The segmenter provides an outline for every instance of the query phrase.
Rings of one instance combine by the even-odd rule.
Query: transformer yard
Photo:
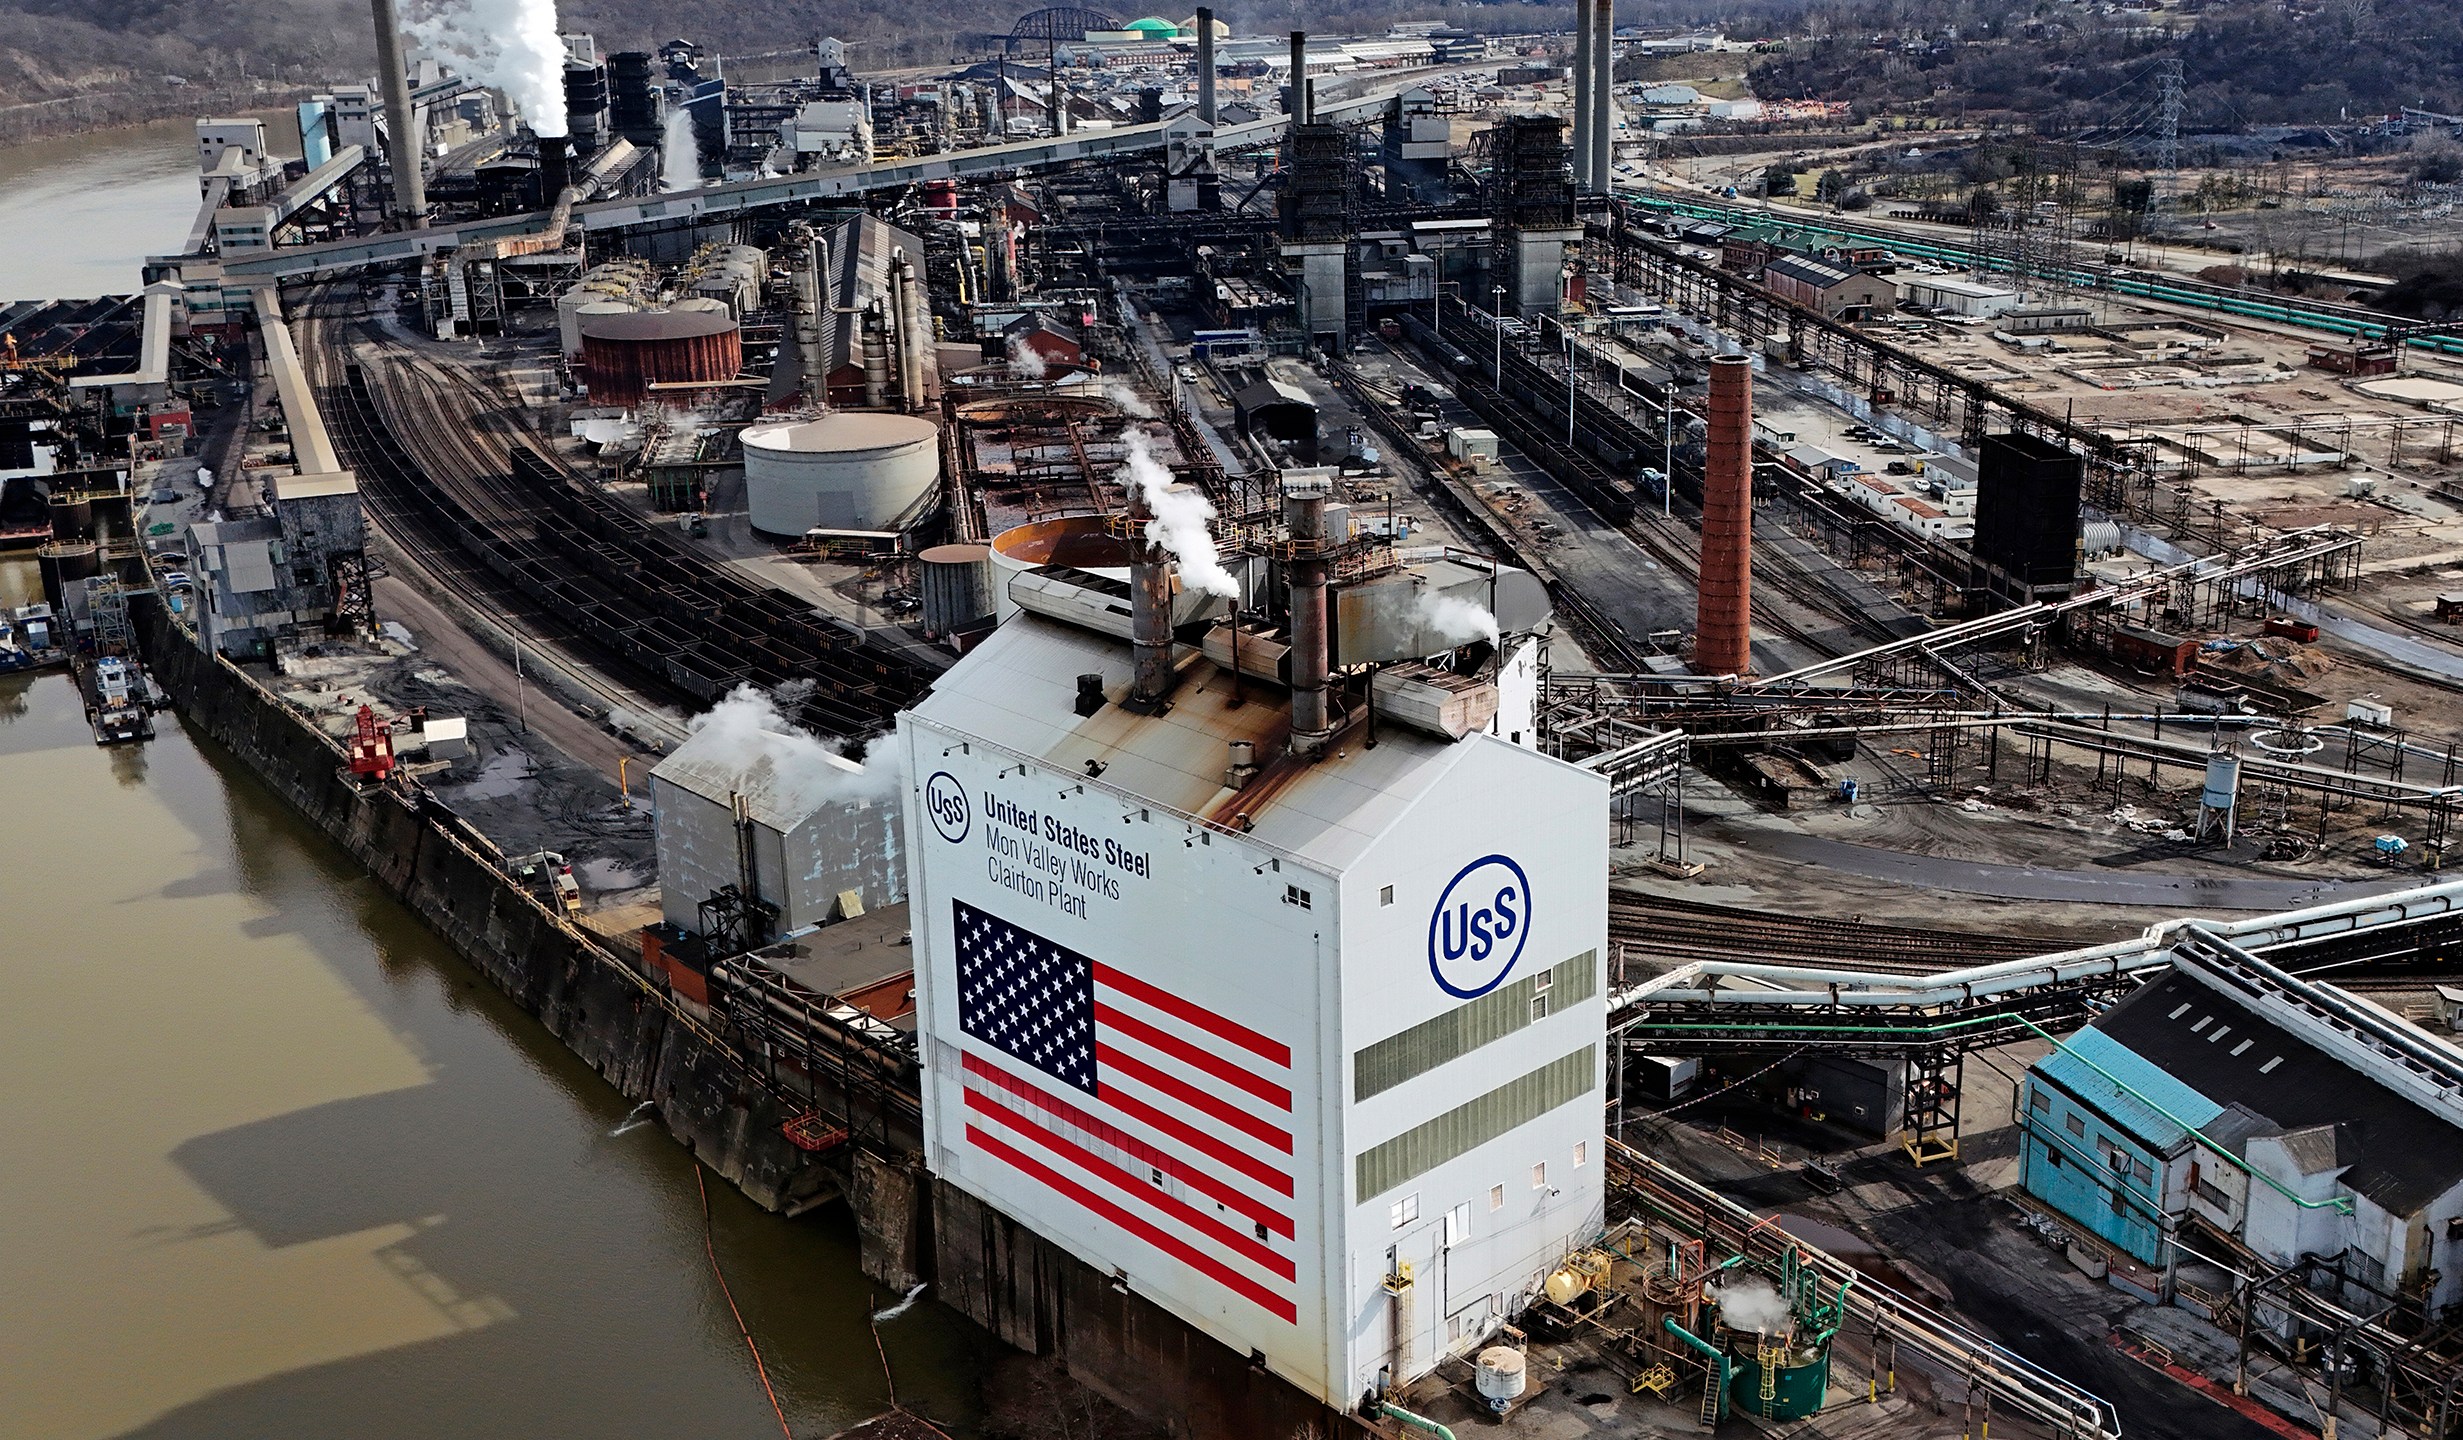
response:
[[[406,895],[426,882],[382,850],[412,833],[493,892],[436,900],[432,920],[718,1173],[772,1209],[853,1208],[870,1278],[925,1293],[1174,1434],[2016,1436],[2463,1435],[2462,888],[2439,874],[2463,791],[2463,356],[2354,302],[2246,307],[2211,283],[1976,244],[1960,279],[1932,232],[1723,204],[1619,163],[1611,7],[1583,2],[1577,36],[1475,37],[1434,24],[1341,39],[1040,10],[979,66],[867,78],[831,40],[747,81],[680,39],[654,57],[570,37],[561,116],[397,83],[321,95],[298,158],[239,121],[200,121],[203,212],[125,301],[0,309],[0,540],[39,549],[45,601],[0,618],[0,669],[71,661],[92,678],[98,739],[139,745],[163,702],[332,810]]]

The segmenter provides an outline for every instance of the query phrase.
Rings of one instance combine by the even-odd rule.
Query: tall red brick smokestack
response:
[[[1697,605],[1694,669],[1705,675],[1745,674],[1751,669],[1749,616],[1750,606],[1752,408],[1750,359],[1742,356],[1723,356],[1712,360],[1703,491],[1701,566]]]

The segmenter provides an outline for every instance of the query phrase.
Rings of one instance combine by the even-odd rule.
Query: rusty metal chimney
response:
[[[1196,71],[1196,102],[1199,118],[1211,126],[1217,122],[1217,82],[1215,57],[1214,14],[1210,8],[1199,7],[1195,14],[1198,31],[1195,65]]]
[[[1744,356],[1720,356],[1711,362],[1708,425],[1703,487],[1701,563],[1694,658],[1695,670],[1706,675],[1740,675],[1750,672],[1750,591],[1752,448],[1751,361]]]
[[[396,0],[371,0],[382,92],[387,116],[397,204],[405,227],[419,230],[427,227],[424,179],[424,137],[410,96]]]
[[[1332,482],[1324,475],[1286,476],[1283,482],[1284,512],[1291,543],[1286,564],[1292,643],[1289,661],[1292,689],[1292,725],[1288,749],[1295,757],[1312,758],[1321,753],[1332,736],[1333,726],[1329,694],[1330,650],[1329,621],[1329,567],[1325,509]]]
[[[1151,507],[1136,487],[1132,486],[1131,518],[1136,536],[1130,579],[1132,619],[1133,668],[1132,685],[1124,707],[1140,713],[1157,713],[1163,708],[1171,688],[1173,674],[1172,653],[1173,642],[1171,572],[1160,544],[1147,535],[1153,517]]]

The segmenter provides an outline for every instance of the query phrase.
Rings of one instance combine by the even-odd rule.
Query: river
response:
[[[58,1440],[230,1437],[760,1437],[780,1430],[707,1257],[695,1162],[494,990],[236,762],[165,715],[160,738],[141,748],[97,749],[66,674],[0,677],[0,934],[0,1094],[0,1277],[0,1433]],[[796,1437],[822,1435],[886,1408],[889,1390],[866,1320],[876,1296],[856,1271],[853,1228],[842,1207],[783,1222],[712,1181],[710,1238]],[[947,1425],[971,1431],[983,1339],[928,1303],[879,1325],[901,1401]],[[32,586],[31,565],[0,563],[0,598],[16,604]]]
[[[134,292],[140,285],[139,265],[146,256],[176,252],[183,245],[199,202],[193,120],[167,120],[95,133],[37,140],[0,148],[0,234],[8,237],[5,255],[0,257],[0,301],[91,297]],[[279,153],[297,153],[297,125],[289,111],[256,112],[267,121],[270,145]]]

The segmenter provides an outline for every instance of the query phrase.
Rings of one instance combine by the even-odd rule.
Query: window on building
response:
[[[2086,1135],[2086,1125],[2082,1115],[2072,1114],[2065,1117],[2065,1127],[2072,1136],[2082,1138]]]
[[[1534,1190],[1544,1189],[1546,1185],[1545,1164],[1541,1162],[1533,1165],[1531,1173],[1531,1183]]]
[[[1535,1022],[1546,1018],[1548,1011],[1548,996],[1544,991],[1532,995],[1530,1002],[1530,1019]]]
[[[2227,1209],[2229,1205],[2229,1195],[2219,1187],[2201,1177],[2193,1180],[2190,1187],[2192,1195],[2201,1202],[2217,1210]]]
[[[2050,1096],[2048,1092],[2040,1089],[2035,1089],[2030,1091],[2029,1102],[2031,1110],[2042,1113],[2048,1113],[2051,1107]]]
[[[2062,1152],[2057,1148],[2048,1145],[2044,1150],[2049,1167],[2056,1169],[2063,1168],[2066,1162]]]
[[[1445,1243],[1450,1246],[1461,1244],[1469,1238],[1472,1208],[1470,1202],[1466,1201],[1451,1208],[1445,1217]]]
[[[1389,884],[1381,887],[1380,896],[1380,906],[1393,906],[1395,895],[1393,886]]]
[[[1490,1197],[1490,1207],[1492,1212],[1501,1210],[1505,1203],[1505,1187],[1502,1183],[1491,1186]]]
[[[1581,1168],[1587,1164],[1587,1141],[1579,1141],[1573,1148],[1573,1164],[1575,1168]]]
[[[1393,1203],[1390,1209],[1390,1217],[1391,1227],[1399,1229],[1417,1220],[1419,1216],[1419,1196],[1415,1193]]]
[[[1305,909],[1312,909],[1312,897],[1311,892],[1294,884],[1287,884],[1283,903]]]

